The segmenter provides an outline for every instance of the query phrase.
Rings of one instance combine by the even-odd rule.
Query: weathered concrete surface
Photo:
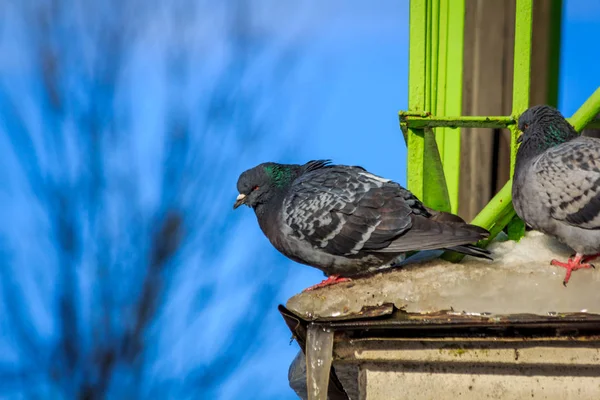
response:
[[[598,341],[581,342],[565,340],[529,341],[497,341],[486,339],[466,341],[446,339],[426,340],[366,341],[340,344],[336,352],[338,359],[337,365],[360,365],[360,370],[354,378],[360,385],[358,400],[409,399],[532,399],[600,399],[600,350]]]
[[[438,259],[415,264],[410,264],[367,277],[296,295],[288,301],[287,308],[309,320],[321,318],[342,318],[357,313],[365,306],[373,306],[390,303],[409,312],[426,312],[451,309],[473,313],[487,312],[496,314],[529,313],[545,315],[549,312],[589,312],[600,313],[600,270],[582,270],[574,272],[567,287],[562,286],[565,270],[548,264],[553,257],[565,260],[572,252],[555,240],[537,232],[530,232],[518,243],[511,241],[497,241],[490,246],[494,258],[493,262],[467,257],[461,263],[455,264]]]
[[[521,375],[519,370],[514,366],[500,370],[494,367],[486,368],[469,374],[440,371],[434,367],[431,371],[423,372],[398,371],[398,365],[388,368],[382,367],[366,368],[361,371],[361,395],[358,400],[376,400],[409,399],[413,400],[452,399],[477,400],[488,399],[507,400],[540,399],[553,400],[597,400],[600,395],[597,377],[549,376],[541,375],[535,378],[525,375]]]

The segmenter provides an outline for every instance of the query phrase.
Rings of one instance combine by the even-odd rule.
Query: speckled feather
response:
[[[325,251],[333,255],[346,256],[356,255],[362,250],[379,250],[389,247],[393,239],[405,232],[411,227],[411,215],[427,215],[425,209],[411,193],[389,181],[375,176],[355,167],[333,166],[329,168],[311,172],[303,175],[296,180],[284,202],[283,212],[284,220],[292,229],[291,235]]]
[[[522,144],[518,151],[513,188],[513,204],[518,215],[533,228],[556,237],[576,251],[586,255],[600,252],[600,139],[579,136],[557,110],[544,106],[537,106],[524,113],[519,126],[524,131]],[[546,136],[553,136],[549,141],[543,141]],[[539,114],[544,114],[544,119],[538,118]],[[561,131],[564,135],[558,136],[557,130]]]
[[[449,248],[472,255],[487,258],[488,253],[469,244],[486,237],[489,233],[482,228],[455,221],[449,222],[434,218],[431,212],[411,193],[396,183],[372,174],[360,167],[329,165],[324,161],[313,161],[303,165],[283,165],[295,177],[286,188],[272,187],[271,191],[276,192],[266,202],[253,205],[262,230],[276,248],[291,259],[320,269],[327,275],[337,274],[350,276],[385,266],[408,251]],[[241,193],[255,186],[240,177],[238,184]],[[265,166],[258,165],[258,172],[251,170],[243,173],[255,180],[262,180],[254,176]]]

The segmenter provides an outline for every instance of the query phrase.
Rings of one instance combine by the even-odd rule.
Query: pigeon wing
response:
[[[552,148],[543,154],[534,164],[533,172],[537,174],[537,181],[541,197],[549,208],[552,218],[574,226],[586,229],[600,229],[600,139],[581,137]]]
[[[396,238],[411,229],[413,212],[427,213],[419,201],[406,190],[397,184],[369,173],[360,167],[332,166],[308,172],[296,179],[283,205],[283,220],[291,229],[291,235],[308,242],[314,247],[334,255],[345,256],[355,255],[362,251],[377,251],[385,248]]]

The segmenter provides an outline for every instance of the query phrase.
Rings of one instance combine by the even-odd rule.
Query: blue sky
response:
[[[314,120],[307,140],[300,145],[301,156],[291,157],[280,161],[297,163],[316,158],[330,158],[339,163],[362,165],[373,172],[405,184],[406,180],[405,162],[406,148],[398,126],[397,111],[407,108],[408,1],[382,1],[370,3],[366,13],[364,3],[355,2],[347,3],[342,8],[346,9],[337,19],[315,6],[307,21],[314,19],[320,28],[314,29],[314,25],[308,22],[305,29],[310,29],[316,44],[308,49],[306,57],[317,66],[309,72],[313,74],[309,88],[302,86],[298,91],[320,90],[320,112]],[[598,69],[600,53],[584,49],[600,31],[600,5],[584,0],[568,0],[564,3],[559,109],[569,117],[600,84]],[[287,346],[286,328],[281,329],[280,322],[278,338],[273,337],[261,362],[271,367],[272,372],[263,375],[272,377],[264,387],[265,395],[275,394],[272,398],[296,398],[280,388],[286,385],[287,366],[297,350],[297,345]],[[287,282],[273,304],[284,303],[290,296],[322,279],[320,272],[288,261],[280,256],[280,268],[290,268]],[[238,377],[242,386],[246,376],[253,376],[253,360],[246,368],[242,368]],[[274,251],[266,239],[258,239],[256,246],[266,252]],[[327,15],[336,23],[322,23],[325,18],[322,14]],[[248,228],[260,236],[258,228]]]
[[[309,112],[315,117],[308,124],[302,140],[297,146],[298,152],[282,158],[267,158],[279,162],[302,163],[310,159],[328,158],[337,163],[357,164],[402,183],[405,182],[405,163],[406,151],[398,123],[397,112],[407,106],[408,1],[382,1],[368,4],[356,2],[331,2],[318,6],[314,3],[308,6],[298,30],[310,32],[310,42],[304,49],[302,75],[299,86],[289,93],[289,101],[294,102],[294,95],[314,97],[314,109]],[[236,391],[258,381],[261,393],[257,398],[292,399],[296,397],[287,385],[287,368],[298,350],[296,342],[289,346],[290,333],[276,310],[277,304],[285,304],[288,298],[324,278],[320,271],[291,262],[277,253],[262,235],[251,210],[240,208],[236,211],[251,215],[244,222],[247,231],[246,236],[254,238],[258,253],[276,252],[277,267],[288,270],[287,278],[268,312],[276,315],[268,329],[270,333],[258,355],[244,365],[224,390],[222,398],[233,398]]]
[[[218,184],[211,193],[193,198],[197,215],[204,219],[201,230],[209,240],[186,253],[181,271],[173,277],[173,290],[150,333],[155,339],[155,358],[146,374],[178,380],[194,366],[220,368],[210,363],[235,345],[254,350],[241,356],[239,368],[213,392],[213,398],[295,399],[287,381],[287,370],[299,347],[290,341],[290,333],[276,309],[290,297],[324,278],[318,270],[291,262],[277,252],[262,234],[250,209],[231,210],[238,176],[243,170],[265,161],[302,163],[310,159],[328,158],[337,163],[360,165],[373,172],[406,184],[406,149],[398,124],[397,111],[407,108],[408,0],[306,2],[298,3],[255,0],[256,32],[267,32],[280,49],[291,44],[299,49],[290,79],[268,86],[258,108],[274,134],[253,146],[222,130],[208,131],[198,149],[198,158],[225,160],[223,164],[205,166],[203,180]],[[164,25],[160,12],[133,50],[117,99],[117,110],[131,111],[131,136],[124,147],[111,150],[110,161],[134,172],[140,188],[140,205],[146,213],[160,206],[160,160],[166,151],[162,146],[166,98],[175,95],[192,113],[209,103],[205,81],[221,68],[225,39],[218,32],[221,14],[218,8],[200,8],[201,22],[186,30]],[[15,266],[32,275],[24,279],[36,331],[49,342],[57,330],[43,293],[32,283],[35,279],[46,283],[50,293],[55,284],[52,266],[46,267],[51,243],[41,234],[48,223],[29,202],[32,194],[22,187],[24,176],[8,146],[6,125],[0,124],[0,179],[9,184],[0,188],[1,216],[6,222],[0,233],[13,247]],[[600,84],[600,54],[589,49],[600,31],[600,3],[586,0],[566,0],[564,11],[559,108],[569,117]],[[10,24],[5,25],[1,50],[14,56],[0,59],[1,83],[14,92],[35,133],[43,131],[44,115],[35,113],[36,89],[26,52],[19,48],[25,34]],[[200,66],[189,82],[165,83],[161,56],[175,44],[187,52],[194,68]],[[237,344],[236,323],[253,311],[263,315],[261,327],[251,340],[241,336]],[[269,52],[253,63],[250,78],[242,84],[249,86],[272,75]],[[11,338],[0,320],[0,362],[17,362],[16,352],[9,352]],[[267,298],[263,309],[252,310],[252,300],[261,296]],[[68,136],[70,127],[66,124],[58,128]],[[33,252],[25,249],[34,243],[39,243]],[[62,169],[62,162],[49,168]],[[201,121],[194,121],[195,126],[203,126]],[[247,132],[233,132],[242,137]],[[201,295],[208,290],[213,296]],[[200,387],[198,398],[204,398]]]
[[[572,115],[579,107],[600,85],[600,75],[597,67],[600,61],[600,55],[596,52],[590,51],[589,47],[600,30],[600,3],[583,0],[566,0],[563,6],[563,22],[560,73],[559,100],[559,109],[567,116]]]

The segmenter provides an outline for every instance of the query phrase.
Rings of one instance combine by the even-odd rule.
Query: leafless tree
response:
[[[295,46],[273,46],[268,35],[254,28],[251,9],[245,0],[227,1],[218,6],[190,1],[163,2],[134,0],[116,1],[51,0],[4,3],[1,18],[12,22],[4,32],[23,34],[13,55],[23,57],[25,69],[18,80],[0,79],[0,138],[10,145],[0,150],[0,158],[15,160],[0,176],[0,180],[16,179],[9,192],[7,211],[28,213],[27,223],[5,226],[0,232],[0,331],[6,332],[4,348],[10,348],[13,360],[0,358],[0,393],[47,398],[134,398],[158,393],[207,398],[220,383],[234,372],[243,356],[255,350],[250,337],[264,319],[263,306],[278,290],[271,281],[261,281],[242,317],[236,318],[211,358],[187,365],[178,375],[157,373],[156,362],[166,358],[180,337],[192,336],[197,347],[188,349],[190,353],[210,345],[199,320],[219,301],[212,277],[218,272],[223,239],[237,224],[236,216],[228,216],[234,181],[222,181],[239,173],[239,162],[277,136],[276,123],[263,109],[283,98],[286,79],[293,71]],[[143,99],[131,96],[131,75],[145,71],[161,77],[163,90],[146,96],[160,96],[162,127],[155,136],[141,137],[135,123],[153,113],[139,110]],[[274,55],[266,75],[253,75],[256,59],[265,54]],[[195,300],[177,301],[184,281],[194,281]],[[186,322],[179,335],[167,334],[173,313]],[[144,65],[134,54],[156,51],[151,65]],[[160,142],[153,151],[144,152],[148,141]],[[291,143],[283,140],[280,151],[284,153]],[[224,54],[211,58],[209,52],[217,50]],[[215,37],[199,41],[207,31]],[[206,44],[215,39],[224,45]],[[215,33],[211,23],[223,29]]]

